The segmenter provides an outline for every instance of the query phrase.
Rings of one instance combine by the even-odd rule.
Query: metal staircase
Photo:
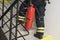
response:
[[[29,31],[24,27],[24,25],[20,24],[17,23],[17,18],[18,18],[18,11],[19,11],[20,4],[23,2],[21,0],[15,0],[13,2],[11,1],[8,2],[8,3],[4,3],[4,0],[3,0],[3,2],[0,2],[1,6],[0,6],[0,31],[4,31],[0,33],[0,34],[3,33],[3,35],[0,35],[0,36],[4,36],[5,38],[2,39],[0,40],[5,40],[6,39],[6,40],[16,40],[21,37],[25,40],[24,36],[26,36],[29,35]],[[27,34],[22,35],[18,29],[18,27],[22,26],[27,31]],[[17,33],[19,33],[19,37]],[[7,35],[6,37],[5,35]],[[13,30],[15,30],[13,31]],[[7,38],[6,38],[7,37]]]

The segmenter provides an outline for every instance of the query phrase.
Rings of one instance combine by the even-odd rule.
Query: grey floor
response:
[[[60,0],[50,0],[51,4],[47,4],[46,6],[45,19],[44,17],[45,23],[45,30],[44,37],[48,36],[49,34],[51,36],[51,40],[60,40]],[[27,40],[40,40],[38,39],[33,36],[36,31],[36,25],[34,20],[33,27],[31,30],[29,30],[30,33],[31,34],[25,37],[26,39]],[[26,32],[20,29],[22,29],[19,24],[18,30],[22,31],[20,32],[24,34]],[[4,32],[8,30],[7,27],[5,27],[1,29],[4,31]],[[7,32],[6,36],[9,40],[8,36],[9,38],[8,34],[9,36],[9,34]],[[21,38],[17,39],[20,40],[24,40]],[[10,15],[8,14],[7,14],[8,16]],[[1,11],[0,10],[0,12],[1,12]],[[14,12],[15,12],[15,11],[14,10]],[[9,24],[9,23],[8,22],[8,24]],[[13,31],[14,33],[14,30]],[[19,37],[19,34],[18,35]]]

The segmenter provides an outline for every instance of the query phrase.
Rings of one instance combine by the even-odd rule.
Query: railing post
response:
[[[10,11],[10,20],[11,18],[10,22],[10,26],[9,30],[10,28],[9,35],[9,40],[12,40],[12,28],[11,30],[12,26],[12,22],[13,10],[13,6]]]
[[[3,0],[2,5],[2,16],[4,12],[4,0]],[[2,28],[3,26],[3,19],[4,21],[3,17],[1,22]]]
[[[17,2],[16,7],[17,5],[16,14],[17,14],[16,17],[16,22],[15,33],[16,37],[15,35],[15,40],[17,40],[17,30],[18,26],[17,28],[18,24],[17,23],[18,19],[17,21],[18,15],[18,11],[19,5],[19,1],[17,0]]]

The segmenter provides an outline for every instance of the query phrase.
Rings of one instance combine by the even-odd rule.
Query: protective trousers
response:
[[[31,2],[33,3],[35,8],[36,8],[35,15],[36,23],[37,29],[36,30],[36,34],[34,34],[34,36],[40,39],[42,39],[44,32],[44,20],[45,12],[45,8],[46,4],[45,1],[41,0],[40,3],[37,3],[33,1]],[[20,22],[22,22],[23,22],[25,17],[26,11],[29,6],[29,1],[27,0],[25,0],[21,5],[19,9],[19,18],[18,18]],[[39,0],[37,0],[37,1],[38,1]],[[21,21],[21,20],[22,20],[22,21]]]

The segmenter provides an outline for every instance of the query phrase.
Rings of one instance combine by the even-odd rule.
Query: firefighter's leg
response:
[[[29,5],[29,2],[26,0],[21,4],[21,5],[19,9],[18,16],[18,22],[20,23],[24,23],[24,22],[26,11]]]
[[[40,39],[44,38],[43,37],[44,31],[44,20],[45,10],[45,6],[38,6],[36,12],[35,16],[36,18],[36,27],[37,25],[36,34],[34,36]]]

